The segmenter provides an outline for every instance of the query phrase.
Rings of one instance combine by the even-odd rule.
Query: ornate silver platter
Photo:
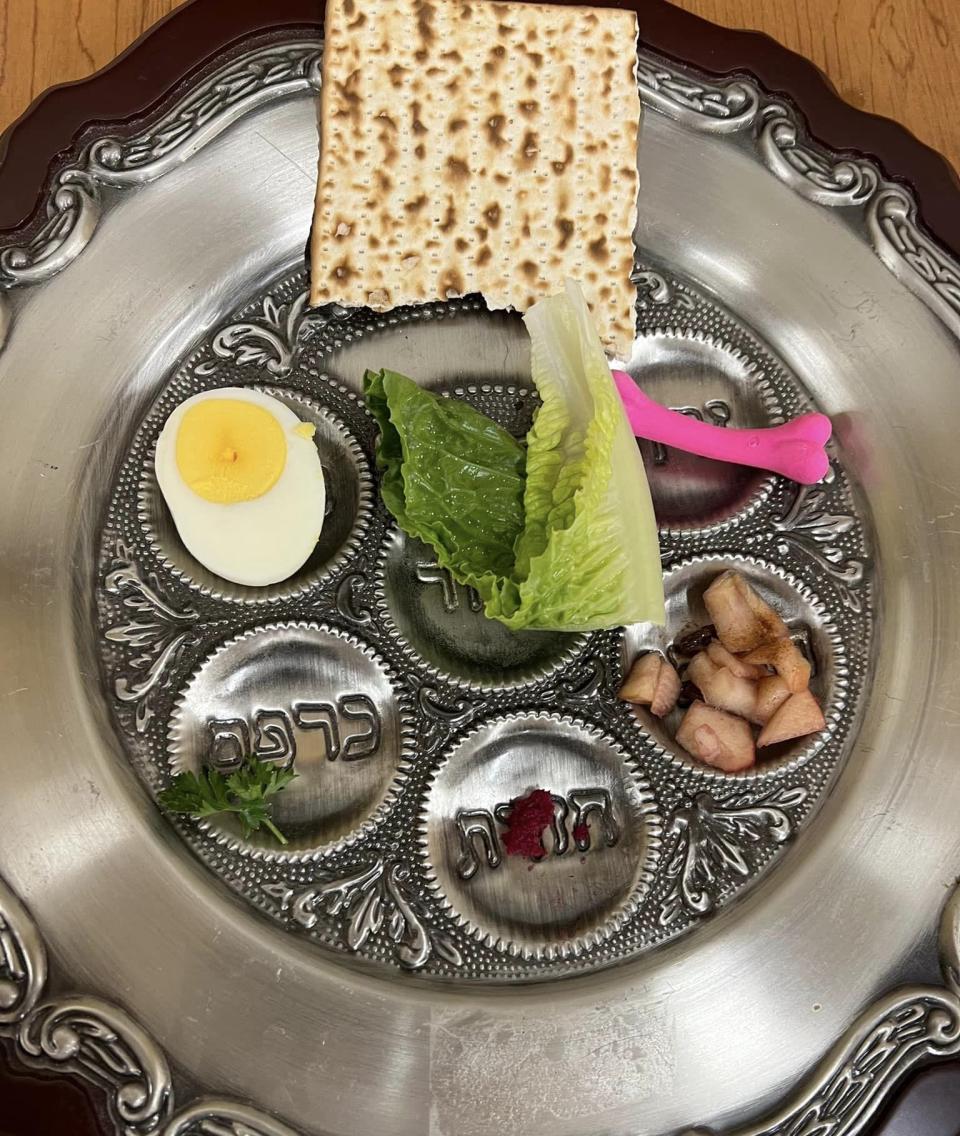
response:
[[[69,1068],[105,1086],[117,1131],[187,1133],[671,1133],[699,1123],[742,1136],[856,1133],[900,1077],[917,1062],[960,1051],[957,900],[946,907],[960,864],[952,728],[960,711],[956,625],[960,268],[920,229],[911,195],[865,159],[832,155],[807,140],[794,110],[745,77],[719,83],[644,50],[636,343],[628,365],[654,398],[719,425],[771,425],[814,405],[835,419],[830,476],[814,489],[650,447],[644,450],[661,528],[669,626],[582,635],[509,635],[393,525],[376,492],[373,424],[357,394],[364,367],[389,365],[524,432],[534,410],[521,323],[472,299],[386,314],[307,309],[302,254],[313,198],[319,41],[293,32],[234,49],[122,141],[95,127],[55,172],[46,218],[0,250],[3,593],[0,695],[6,712],[0,787],[0,1023],[24,1061]],[[180,544],[152,476],[152,446],[169,411],[191,393],[227,384],[264,388],[315,424],[330,506],[322,543],[299,575],[267,591],[230,585],[200,568]],[[703,587],[733,565],[778,605],[810,660],[829,729],[737,777],[693,764],[663,727],[615,699],[625,660],[703,620]],[[276,812],[292,839],[284,848],[214,820],[169,822],[151,800],[176,772],[209,760],[226,768],[251,753],[298,769]],[[510,800],[538,784],[554,796],[548,858],[537,866],[504,857],[501,824]]]

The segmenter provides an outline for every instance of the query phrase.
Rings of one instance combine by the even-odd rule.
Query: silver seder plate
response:
[[[815,406],[834,416],[830,474],[816,488],[642,444],[661,531],[668,625],[577,635],[508,632],[393,524],[376,491],[375,427],[358,394],[364,368],[388,366],[479,408],[522,437],[536,408],[522,322],[470,298],[387,313],[307,308],[302,249],[311,214],[319,44],[301,37],[239,51],[133,142],[95,138],[60,175],[50,214],[68,219],[0,255],[7,340],[0,358],[2,494],[4,759],[0,777],[0,1023],[25,1061],[69,1068],[107,1084],[110,1113],[123,1132],[278,1134],[669,1133],[699,1122],[744,1136],[854,1133],[912,1064],[960,1050],[956,902],[943,916],[940,975],[932,936],[960,865],[959,789],[952,732],[960,712],[957,582],[958,266],[918,229],[912,199],[865,160],[834,158],[805,140],[792,110],[744,79],[717,86],[644,51],[636,343],[627,366],[653,398],[718,426],[772,426]],[[294,578],[266,590],[231,585],[202,568],[182,547],[153,477],[153,445],[170,411],[191,393],[234,384],[268,391],[316,426],[329,513],[315,554]],[[725,775],[691,761],[664,724],[616,700],[626,661],[705,621],[703,588],[733,566],[781,611],[812,664],[827,731],[784,746],[746,775]],[[179,770],[234,766],[250,754],[297,769],[274,811],[290,845],[243,834],[228,820],[163,819],[150,800]],[[505,856],[501,835],[510,801],[540,786],[555,806],[542,863]],[[217,103],[200,134],[182,126],[204,97]]]

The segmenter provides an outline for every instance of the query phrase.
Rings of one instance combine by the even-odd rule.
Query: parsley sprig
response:
[[[171,812],[200,818],[221,813],[237,814],[245,838],[264,826],[283,846],[289,842],[272,821],[270,799],[286,787],[297,775],[293,769],[283,769],[274,764],[251,758],[241,768],[226,777],[214,768],[202,767],[198,775],[191,771],[178,773],[170,786],[157,795],[161,805]]]

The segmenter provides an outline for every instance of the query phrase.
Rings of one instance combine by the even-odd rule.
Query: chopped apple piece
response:
[[[790,696],[773,715],[760,734],[757,743],[760,748],[820,731],[825,727],[825,720],[821,708],[809,690],[804,690]]]
[[[662,657],[653,651],[636,658],[617,696],[622,700],[637,704],[650,705],[654,698]]]
[[[687,678],[700,689],[704,701],[712,706],[740,716],[752,721],[756,720],[757,687],[754,682],[737,676],[725,667],[716,666],[706,651],[693,658],[687,669]]]
[[[726,571],[716,578],[704,594],[704,602],[722,645],[735,654],[745,653],[768,642],[788,636],[788,630],[780,616],[761,599],[742,575],[733,571]]]
[[[669,713],[675,706],[680,693],[681,683],[675,668],[662,656],[653,651],[638,658],[634,663],[619,693],[620,699],[634,704],[647,705],[655,716],[662,717]]]
[[[686,713],[677,732],[677,741],[697,759],[727,772],[737,772],[751,767],[755,763],[756,755],[753,737],[749,724],[741,718],[696,701],[691,706]]]
[[[789,637],[789,629],[779,614],[769,605],[765,602],[745,578],[739,577],[747,601],[753,613],[763,626],[767,641]]]
[[[790,639],[781,639],[776,642],[759,647],[745,656],[745,661],[749,663],[772,666],[783,680],[791,693],[798,693],[808,688],[811,672],[811,666],[797,647]]]
[[[737,715],[749,721],[757,721],[757,687],[754,682],[738,677],[725,668],[719,668],[710,685],[710,691],[701,690],[707,702],[718,708]]]
[[[756,710],[756,720],[761,724],[765,725],[772,717],[784,702],[791,697],[791,693],[783,679],[778,675],[761,678],[758,684]]]
[[[689,663],[686,670],[686,679],[702,690],[705,685],[709,686],[715,673],[720,668],[713,662],[708,653],[700,651]]]
[[[681,689],[681,683],[678,673],[668,660],[663,659],[661,665],[653,700],[650,705],[650,710],[653,715],[661,718],[671,712],[677,703]]]
[[[707,647],[706,651],[711,660],[716,666],[725,667],[738,677],[756,681],[765,675],[763,668],[748,663],[729,652],[719,641],[714,640]]]

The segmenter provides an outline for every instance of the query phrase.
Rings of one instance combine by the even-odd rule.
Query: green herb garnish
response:
[[[264,826],[283,846],[289,842],[272,821],[270,799],[286,787],[297,775],[293,769],[283,769],[274,764],[250,758],[241,768],[225,777],[219,771],[205,767],[197,774],[191,771],[178,773],[170,786],[158,795],[159,803],[170,812],[199,818],[222,813],[237,814],[245,838]]]

